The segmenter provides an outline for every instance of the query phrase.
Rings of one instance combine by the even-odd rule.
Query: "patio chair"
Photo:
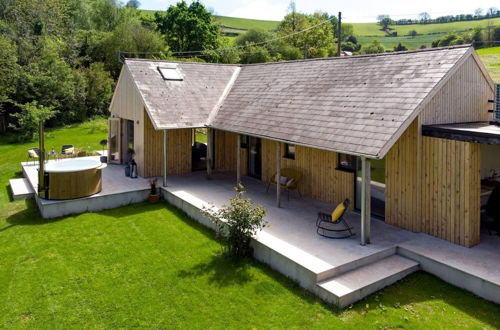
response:
[[[317,230],[317,234],[328,238],[337,239],[342,239],[351,237],[355,235],[352,231],[353,227],[347,222],[345,218],[345,214],[348,208],[350,203],[350,199],[346,199],[336,207],[331,214],[319,212],[316,222]]]
[[[33,164],[35,164],[36,160],[39,158],[40,152],[39,148],[31,148],[29,149],[28,150],[28,158],[27,162],[28,162],[32,159],[33,160]]]
[[[302,197],[299,188],[299,184],[302,177],[302,173],[298,170],[289,168],[284,168],[280,170],[280,176],[279,180],[276,173],[269,178],[267,182],[268,183],[267,187],[266,192],[268,192],[271,184],[276,185],[278,180],[280,183],[280,187],[286,189],[288,196],[288,201],[290,196],[290,190],[296,190],[301,198]]]
[[[484,226],[491,236],[494,231],[498,235],[500,235],[500,186],[496,186],[490,196],[488,200],[487,204],[482,212],[481,221]]]
[[[75,150],[73,145],[63,145],[61,151],[61,155],[64,156],[70,156],[74,155]]]

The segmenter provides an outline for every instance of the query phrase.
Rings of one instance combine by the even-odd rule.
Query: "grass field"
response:
[[[489,73],[492,77],[495,82],[500,83],[500,47],[494,47],[481,49],[477,51],[485,65]]]
[[[358,42],[364,45],[369,44],[375,40],[379,41],[383,45],[386,50],[391,50],[400,43],[404,45],[409,49],[417,49],[424,45],[429,48],[430,48],[433,41],[444,34],[434,34],[432,35],[419,35],[413,38],[408,36],[398,37],[371,36],[362,36],[358,37]]]
[[[500,327],[500,306],[485,301],[425,273],[416,273],[343,311],[323,303],[291,281],[254,260],[235,261],[220,255],[221,247],[211,231],[192,221],[184,214],[164,203],[153,205],[145,203],[106,211],[50,220],[41,220],[33,201],[9,201],[8,179],[20,175],[20,161],[25,160],[26,149],[35,143],[12,144],[9,137],[1,136],[0,141],[0,182],[4,188],[0,192],[0,318],[0,328],[17,329],[48,328],[264,328],[317,329],[338,328],[362,329],[399,328],[494,329]],[[100,148],[98,141],[106,136],[106,120],[97,120],[92,122],[47,132],[47,147],[70,143],[83,147]]]

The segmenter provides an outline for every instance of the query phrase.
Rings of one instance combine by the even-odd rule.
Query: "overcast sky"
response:
[[[394,19],[415,17],[419,13],[426,11],[433,17],[451,14],[473,13],[476,8],[500,7],[500,2],[496,0],[477,0],[473,1],[457,0],[386,0],[382,1],[368,0],[337,1],[333,0],[296,0],[297,11],[311,13],[317,11],[325,11],[332,14],[342,11],[345,22],[366,22],[375,21],[378,14],[388,14]],[[290,0],[202,0],[206,7],[210,8],[217,15],[269,20],[281,20],[288,8]],[[176,0],[140,0],[142,9],[165,10],[168,6],[177,2]]]

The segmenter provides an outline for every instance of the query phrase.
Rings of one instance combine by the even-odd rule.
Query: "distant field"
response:
[[[487,67],[488,71],[492,77],[495,82],[500,83],[500,47],[494,47],[490,48],[480,49],[477,51],[486,67]]]
[[[225,27],[227,27],[238,30],[259,29],[265,30],[267,31],[271,31],[276,29],[279,23],[278,21],[272,21],[249,19],[240,18],[221,16],[215,16],[215,18],[219,23]]]
[[[488,23],[489,20],[478,20],[476,21],[471,21],[457,22],[438,24],[424,24],[402,25],[395,25],[391,26],[392,30],[398,32],[398,35],[402,36],[407,35],[409,31],[414,30],[421,34],[445,33],[463,31],[472,29],[478,26],[485,27]],[[354,23],[354,33],[359,36],[385,36],[384,32],[380,30],[380,26],[376,23]],[[500,18],[491,19],[494,25],[500,25]]]
[[[414,38],[408,36],[396,37],[372,36],[359,36],[358,40],[362,45],[366,45],[370,43],[375,40],[379,41],[383,45],[386,50],[393,49],[398,43],[402,43],[404,45],[409,49],[417,49],[424,45],[427,47],[431,47],[431,42],[443,35],[444,34],[434,34],[432,35],[419,35]]]

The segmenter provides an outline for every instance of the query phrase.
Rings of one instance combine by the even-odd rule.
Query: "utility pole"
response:
[[[340,57],[341,55],[341,38],[342,34],[341,23],[341,12],[339,12],[338,15],[338,43],[337,56]]]

